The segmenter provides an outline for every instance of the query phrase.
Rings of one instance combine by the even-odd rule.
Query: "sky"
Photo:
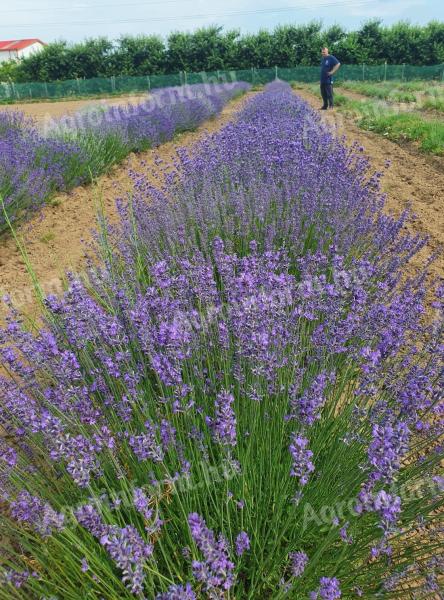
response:
[[[325,26],[339,24],[348,29],[355,29],[368,19],[379,18],[388,25],[400,20],[407,20],[413,23],[424,24],[434,19],[444,21],[444,0],[212,0],[128,0],[124,1],[112,0],[0,0],[0,40],[28,38],[39,38],[46,42],[63,39],[74,42],[89,37],[105,36],[114,39],[124,34],[157,34],[165,38],[172,31],[192,31],[200,27],[216,24],[221,25],[226,29],[237,29],[244,33],[273,28],[280,24],[301,24],[320,19]]]

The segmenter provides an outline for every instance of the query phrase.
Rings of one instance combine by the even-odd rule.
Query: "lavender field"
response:
[[[193,130],[206,120],[218,114],[229,100],[244,93],[250,86],[241,82],[232,84],[208,85],[193,85],[181,88],[166,88],[153,91],[147,100],[135,105],[117,106],[58,119],[50,124],[46,131],[42,132],[34,121],[18,112],[0,111],[0,195],[4,208],[0,217],[0,235],[8,229],[8,218],[13,224],[39,207],[58,191],[64,191],[89,181],[124,159],[129,153],[142,151],[172,139],[178,133]]]
[[[300,600],[441,598],[443,587],[443,498],[444,284],[429,277],[428,264],[413,267],[427,239],[406,233],[407,212],[397,219],[385,213],[379,173],[372,174],[361,148],[340,142],[288,85],[278,81],[248,100],[236,119],[214,134],[204,137],[189,151],[179,149],[177,162],[156,185],[149,177],[134,174],[134,192],[119,202],[119,225],[103,225],[96,238],[101,266],[90,270],[88,283],[71,275],[65,296],[45,298],[42,323],[31,326],[11,305],[8,322],[0,332],[2,362],[0,428],[1,538],[0,599]],[[139,139],[142,119],[129,139]],[[63,143],[78,143],[68,135]]]

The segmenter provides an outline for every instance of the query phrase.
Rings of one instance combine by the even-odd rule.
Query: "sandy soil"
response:
[[[429,243],[419,259],[423,259],[426,255],[444,248],[444,157],[437,157],[424,154],[413,143],[397,144],[377,134],[360,129],[350,116],[346,116],[339,110],[321,112],[322,118],[341,136],[345,135],[348,144],[357,140],[364,148],[364,152],[370,159],[374,170],[383,171],[382,189],[387,195],[387,209],[398,216],[409,204],[415,217],[408,227],[410,231],[429,235]],[[315,108],[320,108],[320,99],[307,90],[298,90],[295,92]],[[444,278],[444,258],[442,254],[433,266],[433,273]],[[391,160],[391,166],[386,170],[385,165],[387,160]]]
[[[84,110],[99,106],[104,107],[125,104],[137,104],[147,97],[147,94],[133,94],[125,96],[108,98],[93,99],[73,100],[51,102],[25,103],[19,103],[11,105],[4,105],[0,106],[0,110],[19,111],[23,112],[28,116],[32,117],[39,123],[46,120],[53,119],[68,115],[72,115],[80,110]]]
[[[30,262],[45,294],[60,293],[63,289],[64,272],[69,271],[81,274],[84,268],[87,254],[87,243],[91,241],[99,199],[103,204],[105,212],[111,221],[116,218],[115,199],[131,189],[131,182],[127,171],[148,172],[155,164],[155,158],[160,157],[166,165],[174,159],[177,146],[189,146],[196,142],[206,132],[213,132],[229,121],[254,92],[250,92],[244,96],[229,103],[218,117],[205,123],[194,132],[188,132],[180,135],[173,141],[165,144],[154,150],[138,154],[132,154],[122,163],[106,175],[100,177],[94,186],[81,186],[66,194],[59,194],[50,205],[46,206],[26,224],[22,226],[18,232],[23,239]],[[0,243],[0,297],[6,294],[10,295],[16,307],[32,318],[38,315],[39,311],[29,276],[23,259],[12,238],[7,238]],[[4,312],[4,306],[0,305],[0,318]]]

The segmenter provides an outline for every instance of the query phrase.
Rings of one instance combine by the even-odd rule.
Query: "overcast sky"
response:
[[[325,26],[337,23],[349,29],[357,28],[363,21],[379,16],[386,25],[404,19],[421,25],[433,19],[444,20],[444,0],[214,0],[210,2],[203,0],[128,0],[124,3],[117,0],[0,0],[0,40],[17,39],[29,37],[37,37],[47,42],[59,39],[78,41],[86,37],[105,36],[116,38],[123,34],[157,34],[166,37],[170,31],[189,30],[212,24],[221,24],[227,29],[239,29],[243,32],[254,32],[262,28],[272,29],[279,24],[306,23],[311,20],[321,20]]]

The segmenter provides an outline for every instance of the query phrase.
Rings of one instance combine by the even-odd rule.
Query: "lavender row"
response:
[[[48,297],[42,330],[29,332],[13,309],[0,338],[2,358],[12,377],[1,379],[3,397],[0,423],[7,435],[0,447],[2,496],[5,507],[2,530],[11,543],[4,562],[1,598],[80,597],[180,599],[304,599],[432,597],[439,592],[443,561],[440,539],[444,481],[439,467],[443,457],[444,286],[427,289],[427,268],[406,280],[405,267],[426,242],[404,233],[405,214],[399,221],[385,215],[377,181],[358,147],[348,150],[323,127],[317,116],[284,85],[277,83],[249,101],[237,120],[195,146],[192,153],[179,152],[176,173],[168,166],[157,187],[138,176],[132,197],[120,201],[121,225],[99,235],[104,264],[85,284],[72,277],[64,298]],[[424,307],[426,293],[435,296],[430,315]]]
[[[177,133],[194,129],[207,119],[219,113],[229,100],[243,93],[249,88],[248,84],[237,83],[220,85],[199,85],[155,90],[148,99],[136,105],[125,105],[89,111],[46,123],[43,131],[30,119],[24,117],[22,113],[4,111],[0,113],[0,194],[9,217],[12,222],[40,206],[57,191],[64,191],[88,181],[122,160],[131,152],[139,152],[158,145],[173,138]],[[0,233],[7,228],[3,215],[0,219]]]

